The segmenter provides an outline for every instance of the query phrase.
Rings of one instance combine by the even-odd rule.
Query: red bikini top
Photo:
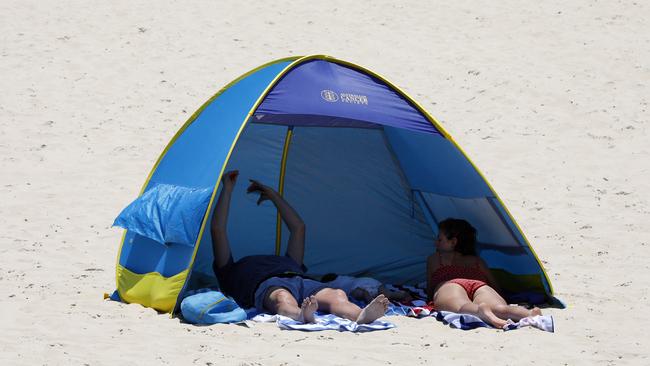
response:
[[[471,267],[453,264],[449,265],[443,265],[441,259],[440,252],[437,252],[440,264],[439,268],[435,270],[431,277],[432,288],[435,288],[440,284],[450,280],[460,278],[478,280],[488,283],[488,278],[480,268],[478,259],[475,264],[475,265]]]

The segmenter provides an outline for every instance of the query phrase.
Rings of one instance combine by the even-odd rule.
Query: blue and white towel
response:
[[[359,324],[350,320],[338,317],[332,314],[323,314],[317,313],[315,317],[317,323],[302,323],[281,315],[259,314],[251,318],[252,321],[261,322],[274,322],[282,329],[292,330],[311,331],[334,330],[341,331],[362,332],[366,332],[378,330],[390,329],[396,327],[393,323],[377,320],[369,324]]]
[[[430,314],[438,320],[454,328],[465,330],[474,329],[480,327],[494,328],[476,316],[468,314],[462,314],[444,311],[435,311]],[[521,319],[519,322],[514,322],[509,320],[507,325],[503,329],[506,331],[527,327],[531,327],[550,332],[554,332],[554,322],[552,316],[537,315]]]
[[[420,318],[431,316],[435,317],[437,320],[449,325],[453,328],[465,330],[475,329],[479,327],[494,328],[477,317],[469,314],[462,314],[445,311],[436,311],[424,301],[420,300],[412,300],[411,306],[396,304],[391,304],[387,310],[386,315],[399,315]],[[554,321],[552,316],[539,315],[524,318],[517,322],[509,320],[507,325],[503,329],[506,331],[527,327],[531,327],[550,332],[554,332]]]

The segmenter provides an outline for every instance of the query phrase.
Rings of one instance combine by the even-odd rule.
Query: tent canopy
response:
[[[425,281],[425,263],[427,256],[434,252],[437,223],[448,217],[465,218],[478,229],[478,252],[513,299],[539,303],[554,301],[551,285],[532,248],[492,188],[440,124],[407,95],[385,79],[359,66],[325,56],[310,56],[277,60],[249,72],[222,89],[196,112],[173,138],[156,163],[145,183],[141,193],[160,183],[200,189],[208,187],[213,190],[195,246],[162,244],[126,230],[118,256],[117,287],[121,299],[172,313],[185,289],[214,283],[212,247],[209,225],[222,174],[229,169],[239,169],[240,177],[232,198],[228,231],[234,259],[253,254],[283,254],[286,247],[287,229],[281,222],[273,205],[268,201],[257,207],[255,198],[245,194],[247,179],[256,179],[277,189],[301,215],[307,226],[305,262],[311,275],[330,273],[373,277],[383,282],[398,284],[417,284]]]

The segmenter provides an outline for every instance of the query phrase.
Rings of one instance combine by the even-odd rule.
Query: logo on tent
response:
[[[367,96],[348,93],[340,93],[340,97],[342,102],[354,104],[359,104],[368,105],[368,100]]]
[[[322,90],[321,92],[321,96],[325,101],[330,102],[334,102],[338,101],[338,96],[336,92],[329,90]]]

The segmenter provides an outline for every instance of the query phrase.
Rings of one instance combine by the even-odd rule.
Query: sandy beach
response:
[[[650,5],[642,2],[562,1],[441,2],[331,1],[321,7],[307,1],[266,3],[147,1],[67,1],[47,2],[7,0],[0,2],[0,224],[0,365],[343,365],[354,364],[401,365],[439,364],[462,365],[649,365],[648,321],[650,276],[650,121],[647,102],[650,94]],[[273,324],[193,326],[143,307],[103,300],[103,294],[115,290],[115,262],[122,231],[110,226],[120,210],[136,197],[159,153],[188,117],[220,88],[248,70],[280,57],[323,53],[367,67],[404,89],[443,124],[491,183],[529,239],[566,309],[545,309],[555,320],[555,334],[528,328],[509,332],[486,329],[454,330],[431,318],[390,317],[398,328],[366,334],[283,331]]]

